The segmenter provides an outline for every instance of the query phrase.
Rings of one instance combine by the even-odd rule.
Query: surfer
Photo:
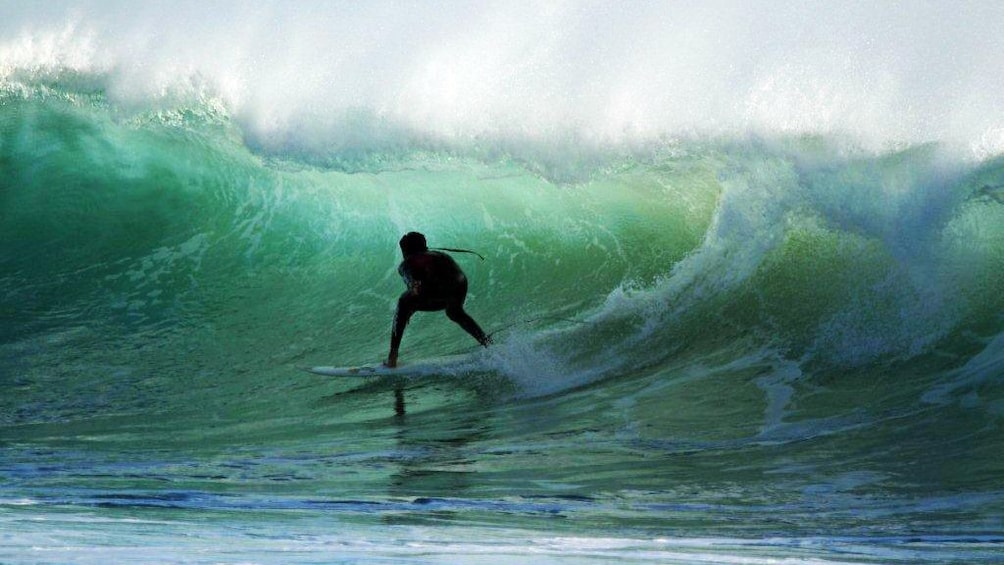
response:
[[[412,315],[417,311],[445,311],[448,318],[460,326],[483,346],[487,347],[491,340],[463,308],[468,288],[468,281],[462,270],[450,256],[437,250],[429,250],[425,236],[417,232],[409,232],[402,237],[399,243],[404,259],[397,270],[408,288],[399,298],[393,324],[389,356],[384,365],[396,368],[399,348],[404,331]]]

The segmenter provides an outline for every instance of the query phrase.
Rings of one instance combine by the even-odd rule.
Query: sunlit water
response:
[[[820,19],[812,6],[785,5],[769,19],[761,7],[575,4],[544,7],[446,4],[438,10],[396,4],[293,6],[66,4],[0,6],[0,345],[0,562],[329,562],[996,563],[1004,550],[1002,437],[1004,203],[997,98],[981,95],[999,85],[1000,40],[984,30],[999,8],[928,4],[901,15],[898,8],[828,7]],[[440,314],[417,314],[405,337],[402,361],[469,352],[467,362],[416,378],[332,379],[306,373],[301,367],[376,362],[385,356],[399,282],[397,239],[411,229],[425,232],[433,246],[471,248],[486,256],[456,255],[472,282],[467,309],[495,338],[486,351]],[[934,55],[932,32],[952,40]]]

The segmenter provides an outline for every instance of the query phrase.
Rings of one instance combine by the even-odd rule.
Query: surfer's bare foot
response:
[[[395,368],[397,365],[397,357],[395,356],[391,356],[386,360],[384,361],[384,365],[389,368]]]

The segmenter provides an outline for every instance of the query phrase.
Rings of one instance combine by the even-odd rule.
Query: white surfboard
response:
[[[337,377],[362,377],[395,376],[415,376],[446,375],[453,374],[466,366],[472,365],[474,357],[472,354],[459,354],[418,360],[411,362],[402,362],[396,368],[391,368],[379,363],[340,367],[332,366],[324,366],[304,367],[303,369],[314,374]]]

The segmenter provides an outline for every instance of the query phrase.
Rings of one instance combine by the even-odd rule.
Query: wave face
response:
[[[526,532],[553,532],[575,547],[533,538],[543,554],[662,560],[835,556],[847,560],[991,562],[1001,541],[1004,339],[1004,162],[998,155],[999,101],[980,92],[1003,80],[974,57],[965,70],[947,66],[958,55],[1001,48],[983,29],[992,18],[928,3],[904,21],[892,6],[873,13],[849,4],[827,19],[804,21],[812,6],[784,6],[778,23],[736,5],[691,8],[643,4],[630,13],[602,4],[555,5],[531,19],[518,7],[447,4],[441,13],[377,2],[362,11],[338,7],[319,15],[218,3],[231,25],[191,4],[165,15],[160,8],[8,7],[0,47],[0,232],[0,507],[13,561],[56,539],[117,539],[97,559],[139,544],[152,558],[175,532],[193,541],[176,555],[184,561],[239,531],[234,555],[262,556],[261,527],[310,557],[339,542],[347,554],[403,558],[399,548],[450,527],[459,541],[437,545],[441,558],[497,546],[524,557]],[[474,248],[486,258],[456,255],[472,282],[467,309],[496,339],[483,351],[441,314],[417,314],[404,338],[403,361],[472,350],[471,362],[434,379],[333,381],[300,372],[301,366],[373,362],[385,357],[399,282],[397,239],[411,229],[425,232],[433,246]],[[948,11],[971,27],[936,26],[952,42],[946,53],[915,53],[901,46]],[[200,512],[220,516],[220,532],[185,529]],[[610,538],[609,525],[630,542],[576,545],[575,536]],[[343,524],[358,547],[324,532],[331,519]],[[130,535],[136,518],[150,519],[147,542]],[[845,38],[839,21],[860,22],[860,36]],[[36,530],[38,517],[60,522],[54,534]],[[921,57],[936,78],[919,84]],[[762,45],[753,37],[772,29],[778,39]],[[789,33],[790,22],[806,23],[808,36]]]

